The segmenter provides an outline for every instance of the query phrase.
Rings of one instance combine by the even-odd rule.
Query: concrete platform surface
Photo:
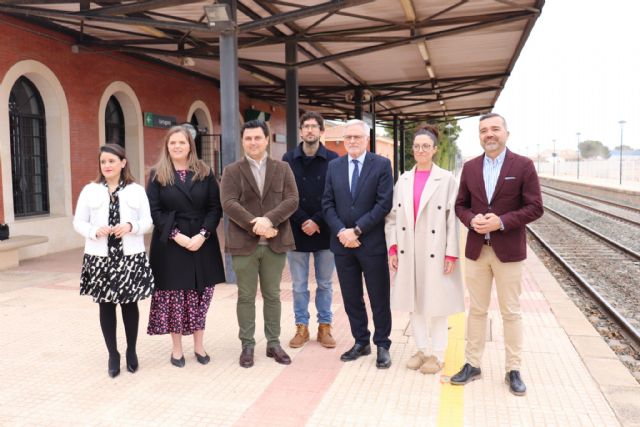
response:
[[[258,298],[256,365],[249,370],[237,366],[240,347],[235,310],[236,287],[228,284],[217,286],[207,320],[204,344],[213,361],[207,366],[198,365],[193,354],[191,337],[184,338],[186,368],[180,369],[170,366],[170,337],[145,335],[150,301],[140,302],[141,319],[138,346],[140,369],[133,375],[126,371],[123,356],[122,373],[114,380],[107,376],[107,354],[99,327],[98,308],[89,297],[78,296],[78,279],[82,253],[76,250],[22,262],[20,267],[0,273],[0,314],[3,327],[0,336],[0,425],[69,426],[331,426],[640,426],[640,387],[606,346],[533,253],[526,263],[523,302],[525,333],[523,377],[529,389],[525,398],[512,396],[504,383],[503,337],[497,303],[492,304],[492,342],[488,342],[482,367],[483,379],[462,387],[448,384],[448,376],[456,372],[464,361],[464,314],[450,317],[450,338],[443,375],[425,375],[407,369],[404,364],[417,349],[408,334],[408,314],[394,312],[392,367],[387,370],[375,369],[375,354],[345,364],[338,356],[352,345],[352,340],[336,279],[334,294],[334,335],[338,344],[335,349],[324,349],[315,340],[315,308],[310,304],[312,340],[300,349],[290,349],[285,345],[295,332],[290,277],[286,268],[282,284],[282,342],[294,362],[285,367],[266,357],[261,315],[261,302]],[[125,344],[122,324],[119,320],[119,348],[124,357]]]

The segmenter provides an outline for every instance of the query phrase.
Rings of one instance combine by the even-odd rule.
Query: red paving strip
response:
[[[315,341],[316,331],[310,329],[311,339],[299,353],[293,358],[292,363],[283,370],[238,420],[234,425],[239,426],[272,425],[286,427],[304,426],[320,403],[335,380],[344,364],[339,358],[341,353],[351,345],[353,340],[351,334],[347,316],[343,308],[337,280],[334,280],[334,306],[339,305],[339,309],[334,312],[332,334],[338,343],[335,349],[325,349]],[[287,341],[290,337],[283,337],[283,347]]]

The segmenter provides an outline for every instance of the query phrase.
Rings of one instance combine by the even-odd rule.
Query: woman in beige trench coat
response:
[[[391,306],[392,310],[409,311],[413,333],[418,351],[407,363],[408,368],[418,370],[424,374],[433,374],[442,370],[447,340],[447,316],[464,311],[464,297],[460,267],[456,261],[458,257],[458,225],[454,210],[457,187],[454,176],[449,172],[435,165],[432,160],[437,151],[438,131],[436,127],[427,125],[416,132],[412,149],[417,166],[403,174],[395,185],[393,208],[386,218],[385,228],[392,282]]]

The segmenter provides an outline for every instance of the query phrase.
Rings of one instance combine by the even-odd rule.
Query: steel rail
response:
[[[568,199],[559,195],[548,193],[543,190],[542,193],[548,196],[556,198],[568,203],[575,205],[582,208],[602,215],[617,220],[636,226],[640,226],[640,221],[638,221],[624,217],[608,212],[599,209],[580,202],[574,200]],[[554,189],[554,191],[559,191],[555,189]],[[558,190],[563,192],[564,190]],[[583,195],[578,197],[584,197]],[[571,193],[565,192],[569,194]]]
[[[544,206],[545,211],[549,211],[567,221],[595,236],[638,260],[640,260],[640,254],[632,249],[627,247],[622,244],[617,242],[593,229],[565,215],[550,207]]]
[[[553,249],[549,243],[545,241],[539,233],[532,229],[530,225],[526,225],[527,229],[546,250],[566,269],[597,303],[615,322],[623,331],[626,336],[631,340],[636,348],[640,348],[640,332],[603,297],[596,289],[557,252]]]
[[[586,195],[572,191],[559,188],[549,185],[545,184],[541,184],[541,187],[546,187],[554,190],[563,192],[574,195],[606,204],[624,209],[630,210],[634,212],[640,213],[640,208],[636,208],[636,207],[611,201],[591,196]]]

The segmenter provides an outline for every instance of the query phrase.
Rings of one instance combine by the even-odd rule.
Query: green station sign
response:
[[[149,112],[144,112],[144,126],[148,127],[161,128],[165,128],[163,129],[169,128],[173,126],[177,123],[176,117],[172,116],[164,116]]]

